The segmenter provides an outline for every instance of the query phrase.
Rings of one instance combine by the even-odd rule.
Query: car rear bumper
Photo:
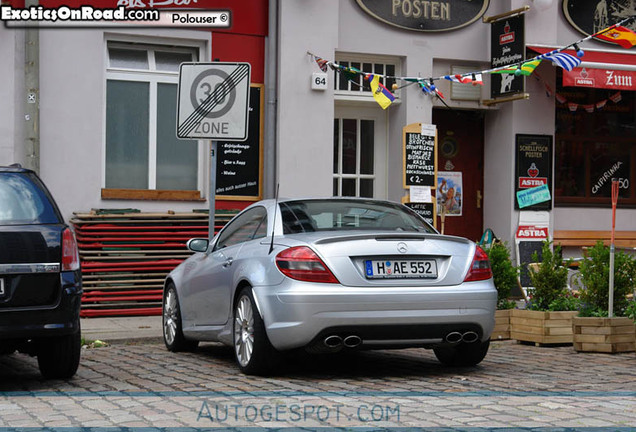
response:
[[[81,275],[79,271],[60,273],[61,283],[61,292],[58,303],[51,307],[38,307],[0,308],[0,342],[10,340],[18,341],[38,338],[59,336],[74,333],[80,329],[79,316],[82,290]]]
[[[328,336],[335,335],[343,339],[350,335],[361,337],[361,348],[419,346],[433,346],[444,342],[449,333],[475,332],[483,342],[489,338],[494,326],[497,293],[492,280],[466,283],[456,286],[425,288],[417,287],[385,288],[368,288],[346,287],[339,285],[300,282],[287,279],[282,285],[255,287],[254,292],[259,309],[264,317],[268,337],[275,348],[282,350],[319,345]]]

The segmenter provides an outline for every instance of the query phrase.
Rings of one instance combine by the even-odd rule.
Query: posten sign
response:
[[[367,13],[373,17],[387,24],[409,30],[428,32],[435,32],[453,30],[469,25],[479,19],[486,12],[490,0],[441,0],[437,1],[421,0],[356,0],[359,6]]]

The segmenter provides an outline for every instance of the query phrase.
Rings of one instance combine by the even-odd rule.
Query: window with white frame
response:
[[[341,66],[355,69],[365,73],[371,73],[380,75],[380,82],[386,86],[391,91],[394,93],[393,85],[397,83],[395,78],[397,67],[396,63],[379,60],[357,60],[351,57],[341,58],[338,57],[337,63]],[[367,94],[371,97],[371,89],[368,80],[365,80],[363,74],[346,74],[341,72],[335,74],[334,85],[334,89],[337,94]],[[400,95],[394,94],[397,98]]]
[[[375,120],[354,119],[336,118],[334,122],[334,143],[333,192],[334,196],[354,196],[374,198],[375,167],[374,157],[375,153],[375,144],[374,140],[375,134]]]
[[[184,141],[176,139],[176,107],[179,67],[182,62],[198,61],[199,48],[136,44],[120,42],[107,42],[106,101],[105,190],[113,189],[195,191],[199,190],[199,153],[197,140]]]

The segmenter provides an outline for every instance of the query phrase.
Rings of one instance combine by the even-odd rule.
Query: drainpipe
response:
[[[40,135],[39,112],[39,99],[40,95],[39,88],[40,84],[39,79],[39,30],[37,26],[37,21],[29,24],[35,27],[25,28],[25,100],[24,104],[25,122],[25,167],[30,169],[39,174],[40,168]],[[38,7],[38,0],[25,0],[25,8]]]
[[[276,140],[277,135],[276,131],[277,127],[277,86],[278,46],[278,0],[269,0],[268,15],[268,33],[266,45],[265,88],[265,131],[264,154],[264,188],[263,192],[265,198],[273,198],[275,195],[277,179],[276,166],[277,149]]]

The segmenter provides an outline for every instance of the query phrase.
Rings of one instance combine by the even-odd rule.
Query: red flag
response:
[[[618,44],[624,48],[628,49],[636,45],[636,33],[628,28],[621,26],[617,26],[617,27],[597,35],[596,37],[599,39]]]

